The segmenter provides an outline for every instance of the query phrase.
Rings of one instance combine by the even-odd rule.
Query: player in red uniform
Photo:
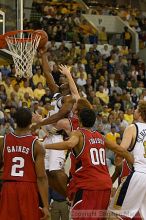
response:
[[[72,132],[71,133],[69,140],[62,142],[54,144],[47,144],[44,146],[48,149],[72,149],[72,153],[74,156],[74,161],[71,161],[74,171],[73,177],[72,177],[75,184],[76,191],[74,197],[72,212],[72,219],[78,219],[82,220],[86,219],[89,220],[95,218],[101,219],[105,218],[104,213],[88,213],[88,210],[92,211],[95,210],[106,210],[109,202],[112,183],[111,180],[106,163],[105,148],[105,143],[108,148],[119,154],[124,156],[129,162],[133,162],[133,158],[130,153],[122,148],[118,145],[112,142],[106,141],[102,135],[96,131],[92,131],[91,128],[94,124],[96,119],[96,116],[93,110],[89,109],[84,109],[79,113],[80,129]],[[87,214],[90,214],[90,217],[87,217]]]
[[[0,200],[0,220],[7,220],[40,220],[39,202],[38,193],[39,192],[42,202],[43,206],[42,211],[43,216],[42,219],[47,220],[49,215],[48,206],[48,183],[46,174],[44,166],[44,160],[45,152],[41,144],[36,137],[31,135],[29,128],[32,119],[32,115],[30,110],[25,108],[21,108],[17,110],[15,120],[16,118],[17,129],[16,127],[15,133],[9,133],[3,138],[5,139],[0,139],[0,165],[3,166],[3,183]]]

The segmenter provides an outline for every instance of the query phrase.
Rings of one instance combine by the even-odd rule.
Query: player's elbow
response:
[[[72,149],[74,146],[72,142],[73,141],[68,140],[67,143],[67,149]]]

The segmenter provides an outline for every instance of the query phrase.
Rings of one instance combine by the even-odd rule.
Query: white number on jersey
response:
[[[99,150],[96,148],[91,148],[90,151],[90,155],[92,164],[97,165],[101,165],[99,164],[105,165],[106,163],[105,153],[105,149],[101,148]]]
[[[24,168],[24,159],[21,157],[14,157],[12,160],[12,161],[14,164],[12,166],[11,172],[11,176],[22,177],[24,174],[24,172],[22,168]]]

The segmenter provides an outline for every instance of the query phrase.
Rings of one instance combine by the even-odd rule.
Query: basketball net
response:
[[[15,33],[16,32],[11,32],[14,34],[8,35],[6,33],[5,39],[7,43],[9,50],[5,49],[3,50],[6,52],[12,55],[15,66],[16,73],[15,75],[16,77],[20,77],[31,78],[33,74],[32,73],[32,66],[34,57],[36,53],[37,48],[39,44],[41,37],[39,34],[34,34],[34,32],[32,31],[18,31]]]

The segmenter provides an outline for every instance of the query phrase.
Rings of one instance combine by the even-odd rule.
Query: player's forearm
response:
[[[72,74],[68,75],[67,76],[68,80],[71,93],[73,97],[77,100],[80,98],[80,95],[79,95],[77,87],[71,75]]]
[[[131,164],[135,163],[134,162],[134,158],[132,154],[126,150],[124,148],[123,156],[127,161],[128,162]]]
[[[128,162],[132,164],[134,163],[134,159],[131,153],[130,153],[124,148],[112,141],[107,141],[109,140],[105,139],[105,143],[106,147],[116,153],[120,156],[124,157]]]
[[[38,126],[36,127],[41,127],[42,126],[51,124],[55,123],[66,116],[67,113],[63,112],[58,112],[60,113],[57,113],[49,117],[44,119],[36,125]]]
[[[72,143],[69,142],[71,141],[65,141],[61,142],[52,144],[44,144],[45,149],[62,150],[67,150],[72,148],[73,147]]]
[[[42,63],[43,71],[45,75],[46,81],[48,85],[51,92],[54,93],[58,92],[58,87],[54,80],[54,79],[51,73],[52,72],[49,66],[48,59],[46,55],[43,55],[42,58]]]
[[[40,194],[43,205],[43,207],[47,207],[48,208],[49,207],[48,200],[48,182],[47,175],[43,177],[38,177],[37,180],[37,182],[39,193]]]

